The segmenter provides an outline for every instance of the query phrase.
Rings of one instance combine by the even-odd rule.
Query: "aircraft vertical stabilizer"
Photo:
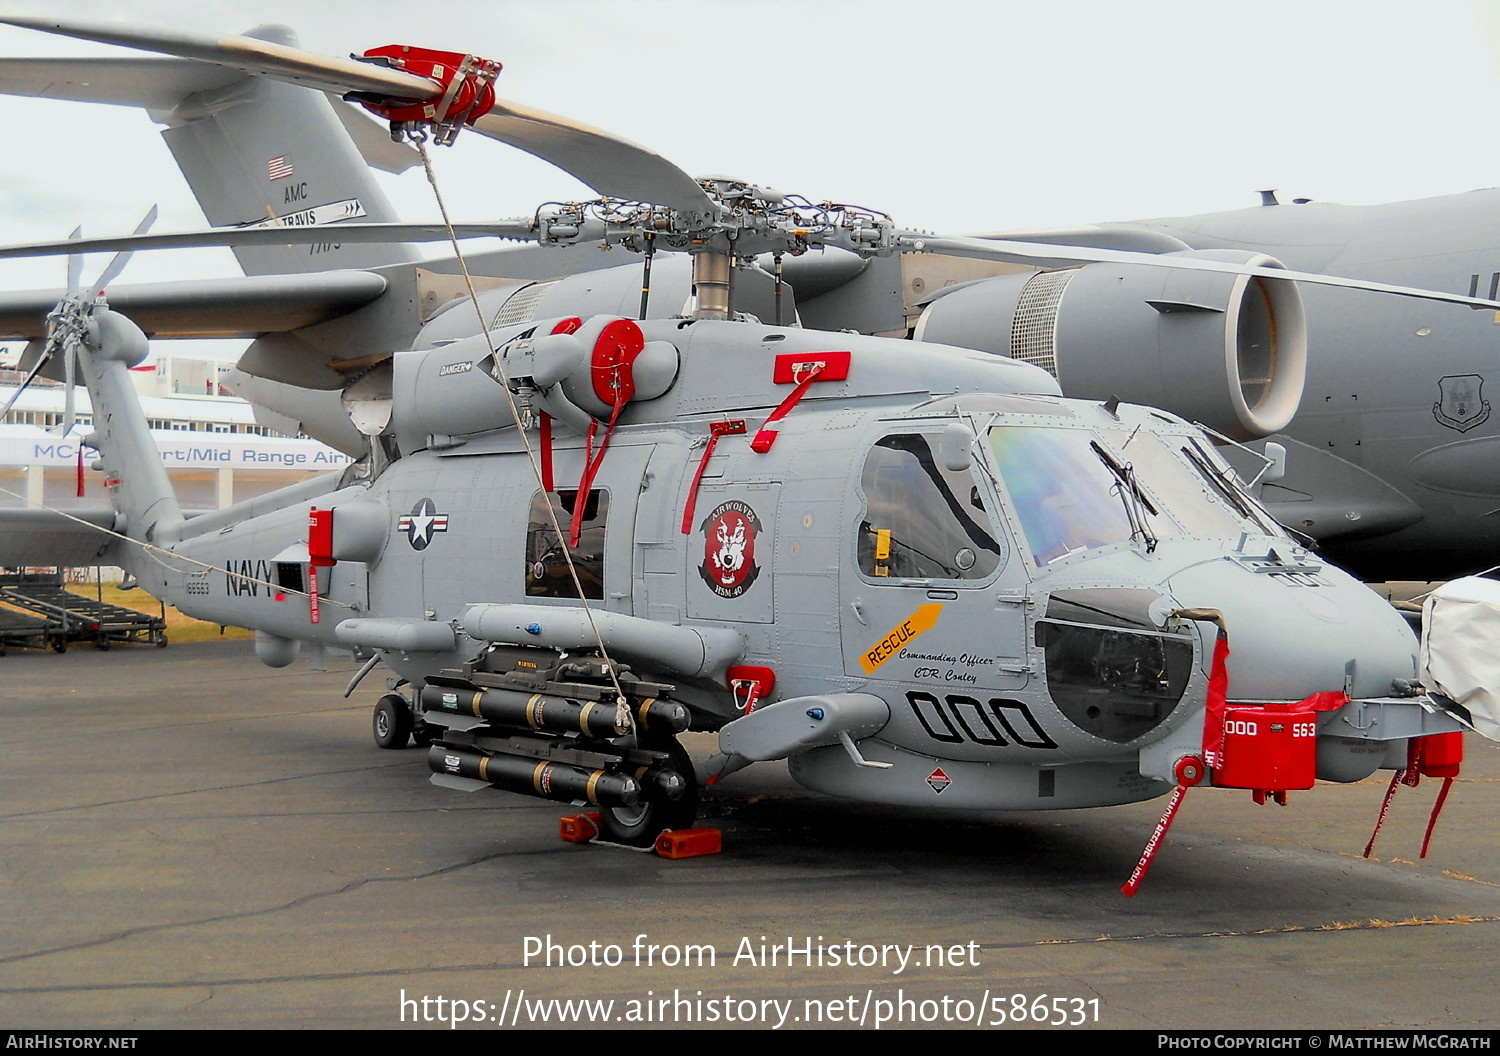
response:
[[[376,182],[329,99],[322,93],[266,78],[248,76],[219,89],[189,95],[171,113],[154,115],[170,123],[163,136],[211,225],[331,226],[328,242],[309,245],[236,248],[235,254],[246,274],[326,271],[332,268],[368,268],[418,259],[412,248],[403,245],[341,244],[334,229],[339,221],[392,222],[400,220]],[[258,27],[247,35],[295,46],[295,36],[281,27]]]
[[[333,229],[339,222],[394,222],[400,219],[371,175],[371,165],[393,172],[415,163],[416,152],[379,139],[386,134],[377,123],[356,112],[341,114],[325,93],[243,72],[229,66],[190,59],[97,58],[0,60],[0,94],[136,106],[166,125],[162,135],[209,222],[215,226],[330,226],[329,240],[311,245],[234,248],[242,269],[250,275],[321,272],[336,269],[362,269],[418,260],[411,247],[398,244],[341,244]],[[260,26],[245,35],[275,43],[295,45],[295,36],[283,26]]]

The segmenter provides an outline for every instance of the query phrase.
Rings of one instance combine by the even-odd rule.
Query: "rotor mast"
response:
[[[733,256],[727,252],[711,249],[706,249],[693,254],[693,270],[692,279],[695,298],[693,318],[726,320],[732,317],[732,286]]]

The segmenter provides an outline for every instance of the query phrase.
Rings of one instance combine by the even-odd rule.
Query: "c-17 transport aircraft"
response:
[[[1322,552],[1368,579],[1434,579],[1481,572],[1500,562],[1500,434],[1491,414],[1500,341],[1500,315],[1486,311],[1448,313],[1409,298],[1350,299],[1326,288],[1302,287],[1308,355],[1307,379],[1295,420],[1272,440],[1287,449],[1284,477],[1265,486],[1259,497],[1282,524],[1317,538]],[[1301,201],[1282,204],[1269,192],[1261,206],[1231,212],[1009,237],[1070,237],[1084,244],[1151,246],[1154,252],[1252,251],[1268,254],[1292,268],[1486,295],[1500,284],[1500,249],[1491,218],[1500,213],[1500,189],[1369,207]],[[914,331],[925,339],[1016,355],[1049,368],[1069,395],[1103,398],[1118,392],[1195,418],[1199,413],[1154,340],[1157,320],[1142,299],[1107,305],[1087,295],[1090,266],[1058,273],[980,280],[930,300]],[[1054,324],[1042,340],[1021,332],[1016,320],[1034,287],[1077,281],[1081,296],[1048,293],[1059,301]],[[1092,334],[1106,317],[1123,338],[1106,357]],[[1271,377],[1286,366],[1267,356],[1249,373]],[[1229,454],[1243,472],[1255,473],[1257,463]]]
[[[300,641],[345,645],[396,670],[411,691],[381,698],[375,730],[387,746],[420,734],[439,782],[464,789],[492,786],[599,805],[611,836],[637,842],[692,818],[697,776],[674,737],[688,728],[719,731],[714,773],[782,757],[806,786],[891,803],[1026,809],[1132,802],[1205,781],[1279,796],[1321,777],[1357,781],[1381,766],[1451,776],[1456,719],[1419,690],[1416,640],[1382,601],[1285,534],[1244,489],[1204,435],[1176,416],[1123,402],[1064,399],[1048,372],[989,352],[791,326],[780,258],[834,245],[856,260],[935,249],[961,258],[1087,261],[1166,275],[1149,309],[1192,324],[1177,342],[1237,319],[1227,358],[1194,382],[1225,431],[1251,435],[1286,426],[1300,378],[1246,379],[1242,362],[1302,355],[1271,323],[1295,322],[1301,305],[1287,277],[1500,309],[1491,299],[1290,273],[1259,254],[1197,253],[1165,262],[1135,252],[921,235],[863,208],[814,203],[722,177],[696,181],[649,151],[572,121],[493,99],[497,63],[397,46],[346,63],[259,38],[215,39],[74,26],[65,30],[248,70],[255,84],[192,99],[179,135],[183,154],[216,165],[261,154],[202,147],[283,135],[246,99],[276,78],[347,89],[409,136],[449,141],[469,127],[561,162],[612,197],[558,205],[484,231],[539,242],[607,241],[643,252],[689,251],[691,311],[652,309],[653,280],[634,267],[629,315],[618,268],[545,285],[499,282],[411,317],[426,281],[412,264],[139,291],[135,311],[157,327],[218,326],[263,304],[289,305],[294,319],[260,354],[336,380],[366,451],[356,471],[212,514],[183,518],[129,389],[126,370],[144,354],[146,334],[104,298],[72,289],[53,311],[35,359],[83,378],[98,416],[92,436],[116,513],[111,558],[186,612],[258,629],[257,653],[273,666],[290,662]],[[324,224],[323,210],[371,213],[365,201],[322,202],[314,185],[310,205],[273,226],[244,221],[206,241],[340,250],[364,240],[425,237],[417,227]],[[288,177],[285,151],[233,186],[260,191]],[[142,236],[75,243],[87,248],[189,244],[206,236]],[[202,76],[179,64],[155,73]]]

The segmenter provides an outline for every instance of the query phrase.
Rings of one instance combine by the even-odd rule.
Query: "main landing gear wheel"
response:
[[[372,730],[375,742],[382,749],[405,749],[413,731],[413,717],[405,700],[397,694],[388,694],[379,698],[373,711]]]
[[[641,801],[634,807],[606,807],[601,810],[601,826],[606,840],[631,846],[643,847],[652,845],[663,830],[691,827],[696,819],[699,803],[699,793],[692,760],[674,738],[666,748],[670,756],[669,767],[682,777],[685,787],[680,797],[674,800],[653,780],[644,780]],[[662,747],[653,745],[658,751]]]

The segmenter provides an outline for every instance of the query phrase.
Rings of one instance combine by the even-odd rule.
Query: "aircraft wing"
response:
[[[85,567],[98,563],[116,540],[98,529],[115,529],[117,518],[114,508],[106,503],[69,508],[66,515],[49,510],[18,508],[0,509],[0,567],[49,566]]]
[[[116,286],[108,290],[110,306],[129,315],[148,336],[183,338],[239,338],[293,330],[347,314],[381,296],[387,289],[387,280],[377,273],[362,271],[339,271],[297,275],[271,275]],[[45,336],[45,316],[68,292],[60,289],[0,293],[0,339],[37,339]]]
[[[980,239],[1096,248],[1147,253],[1169,253],[1192,249],[1189,244],[1165,232],[1132,224],[1113,224],[1108,224],[981,234],[973,236]]]

